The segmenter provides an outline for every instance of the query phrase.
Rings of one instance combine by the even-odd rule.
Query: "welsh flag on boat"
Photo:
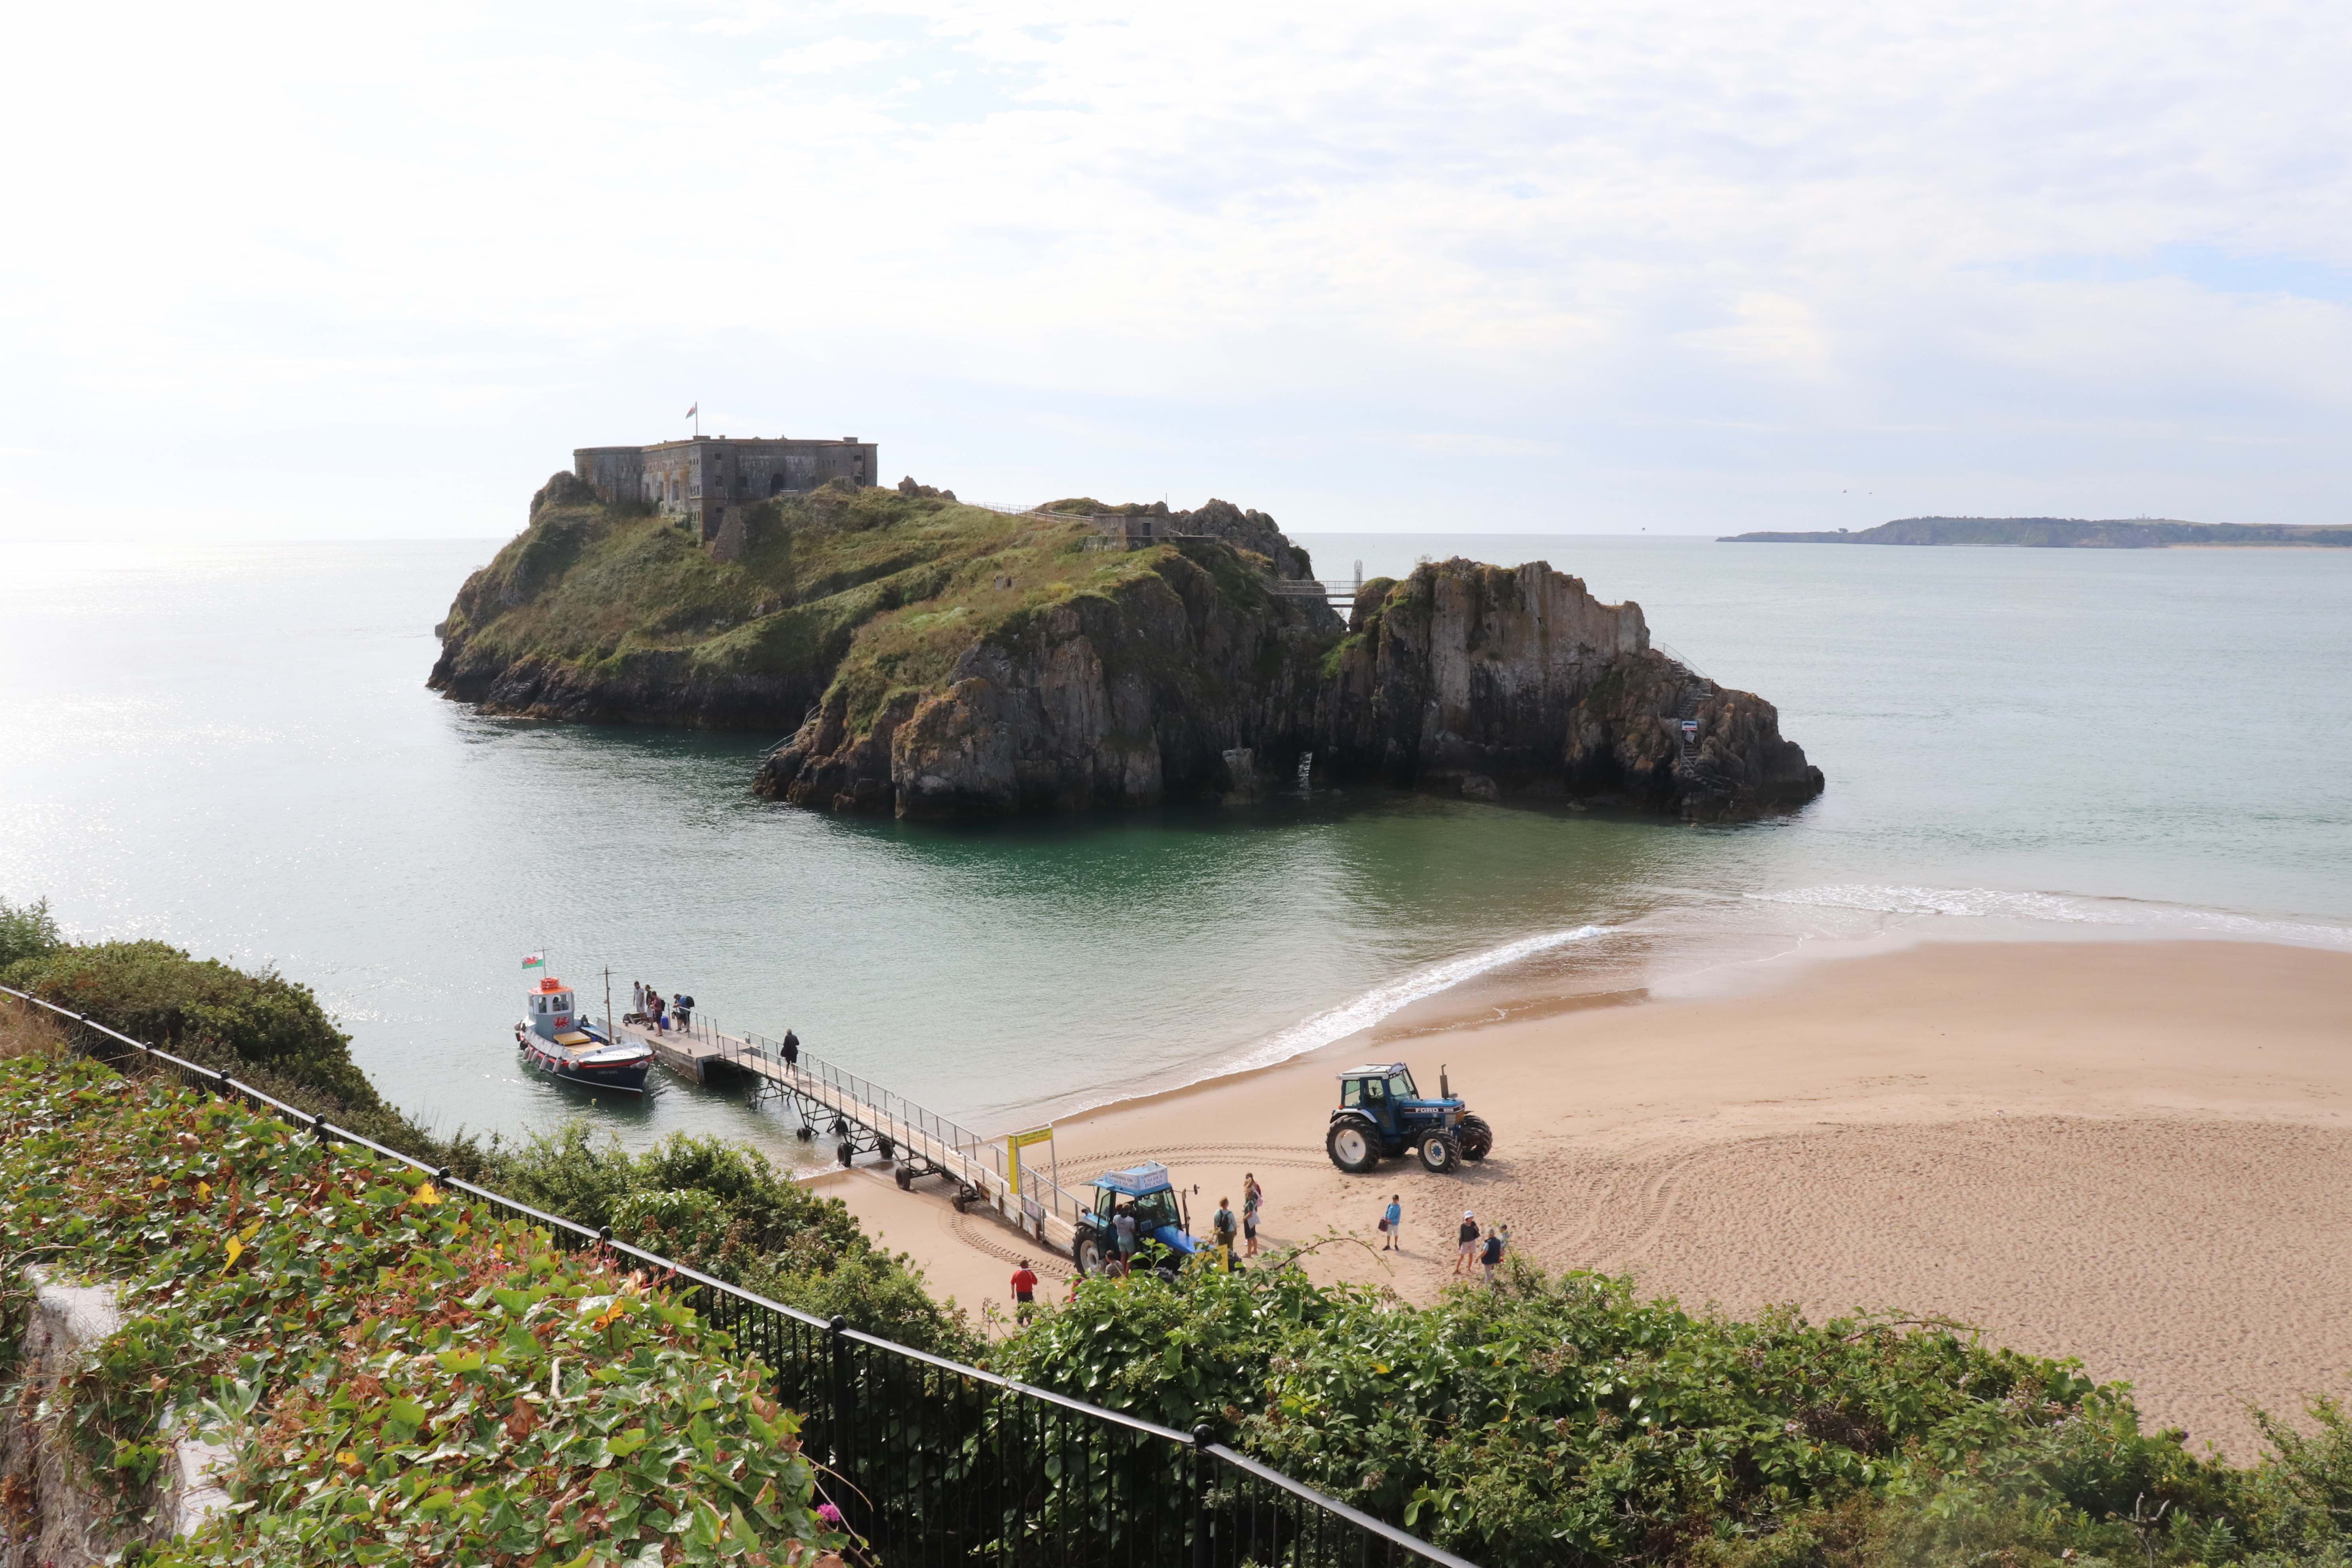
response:
[[[540,968],[543,970],[545,966],[545,956],[543,952],[535,952],[526,956],[522,962],[521,967],[525,969]]]

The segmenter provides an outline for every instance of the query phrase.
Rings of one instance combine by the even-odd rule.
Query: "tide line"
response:
[[[1240,1057],[1218,1070],[1219,1074],[1269,1066],[1327,1046],[1369,1027],[1420,999],[1449,988],[1478,976],[1536,955],[1610,934],[1615,927],[1590,924],[1576,928],[1539,934],[1418,969],[1268,1036]]]

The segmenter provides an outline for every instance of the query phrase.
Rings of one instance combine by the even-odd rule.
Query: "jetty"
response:
[[[1059,1255],[1068,1256],[1085,1203],[1018,1157],[1034,1134],[984,1137],[859,1076],[802,1051],[789,1063],[781,1044],[757,1033],[723,1031],[695,1014],[685,1027],[661,1030],[625,1023],[616,1032],[650,1047],[662,1067],[699,1086],[746,1086],[755,1102],[775,1099],[798,1116],[797,1135],[803,1141],[832,1137],[839,1164],[847,1168],[860,1154],[891,1164],[898,1186],[911,1191],[915,1181],[938,1178],[951,1186],[950,1198],[961,1212],[980,1207]]]

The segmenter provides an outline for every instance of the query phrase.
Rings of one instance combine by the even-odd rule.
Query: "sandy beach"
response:
[[[1195,1226],[1253,1170],[1269,1192],[1263,1243],[1269,1252],[1333,1236],[1310,1260],[1317,1273],[1385,1280],[1408,1299],[1427,1301],[1449,1283],[1454,1227],[1465,1208],[1511,1225],[1517,1247],[1547,1268],[1627,1271],[1645,1291],[1736,1312],[1790,1300],[1815,1317],[1884,1307],[1960,1318],[2019,1350],[2078,1357],[2093,1375],[2133,1383],[2146,1417],[2243,1458],[2257,1451],[2248,1405],[2296,1412],[2305,1396],[2352,1385],[2352,956],[2286,946],[2215,942],[1949,944],[1800,967],[1735,997],[1597,1008],[1432,1032],[1410,1011],[1311,1057],[1065,1120],[1056,1132],[1065,1186],[1104,1166],[1152,1156],[1197,1187]],[[1490,1160],[1444,1177],[1402,1160],[1355,1177],[1330,1166],[1320,1145],[1338,1065],[1402,1058],[1433,1089],[1440,1062],[1497,1134]],[[1000,1299],[1022,1238],[862,1169],[826,1181],[890,1245],[914,1253],[933,1284],[970,1305]],[[1407,1212],[1402,1254],[1376,1252],[1378,1208],[1395,1193]]]

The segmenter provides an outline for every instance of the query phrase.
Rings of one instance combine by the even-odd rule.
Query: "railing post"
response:
[[[1197,1427],[1192,1433],[1193,1470],[1191,1568],[1213,1568],[1213,1521],[1209,1504],[1212,1456],[1207,1452],[1215,1437],[1213,1431],[1205,1425]]]
[[[841,1503],[845,1513],[860,1492],[861,1479],[852,1474],[849,1441],[850,1424],[854,1415],[854,1382],[848,1364],[849,1344],[846,1339],[847,1322],[845,1316],[836,1314],[830,1319],[827,1334],[829,1372],[831,1384],[828,1441],[833,1469],[846,1483]]]

